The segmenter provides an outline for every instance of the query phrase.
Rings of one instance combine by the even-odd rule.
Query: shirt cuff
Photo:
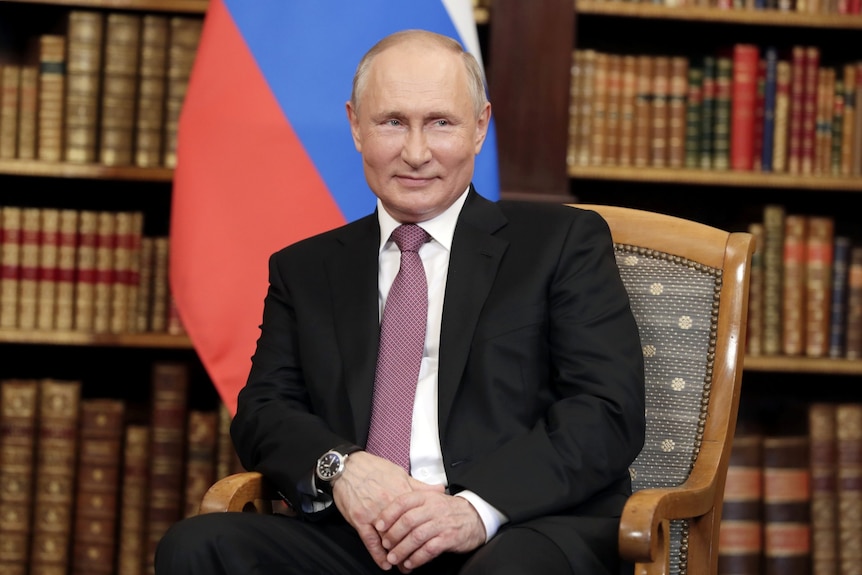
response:
[[[475,493],[468,490],[464,490],[455,494],[456,497],[462,497],[468,501],[477,511],[484,525],[486,533],[486,543],[494,536],[502,525],[508,522],[508,518],[498,510],[485,501]]]

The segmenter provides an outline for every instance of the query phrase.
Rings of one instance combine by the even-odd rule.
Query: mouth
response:
[[[431,183],[434,179],[433,177],[422,177],[411,175],[396,175],[395,178],[402,186],[409,188],[417,188],[424,187]]]

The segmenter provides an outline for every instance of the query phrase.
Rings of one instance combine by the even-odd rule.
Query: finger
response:
[[[420,507],[426,502],[426,497],[420,492],[408,492],[397,497],[382,509],[373,523],[376,530],[379,534],[387,533],[392,527],[397,522],[407,513],[412,510]]]
[[[383,548],[379,534],[370,526],[356,528],[359,536],[372,558],[379,567],[384,570],[390,570],[393,564],[387,561],[387,550]]]

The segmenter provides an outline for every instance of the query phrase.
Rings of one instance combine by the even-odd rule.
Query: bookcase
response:
[[[574,201],[651,209],[742,232],[780,212],[783,231],[787,215],[805,215],[808,224],[825,217],[853,246],[862,242],[862,232],[854,206],[862,189],[859,149],[849,174],[840,167],[781,169],[735,169],[728,154],[723,167],[686,166],[686,115],[678,133],[676,166],[664,155],[661,162],[652,162],[649,144],[639,163],[621,154],[608,160],[607,145],[619,151],[624,131],[617,122],[611,145],[606,131],[587,151],[586,160],[574,153],[572,130],[583,128],[582,110],[571,103],[583,97],[577,87],[584,60],[578,60],[577,52],[593,51],[592,58],[616,59],[617,73],[609,63],[601,82],[593,77],[593,90],[603,90],[604,99],[593,96],[592,120],[620,122],[625,109],[608,94],[612,89],[626,98],[622,59],[636,66],[641,56],[663,56],[666,71],[681,59],[691,68],[701,66],[703,56],[732,57],[737,46],[757,46],[762,59],[768,46],[776,46],[779,60],[792,61],[794,47],[816,47],[820,68],[834,68],[833,81],[846,79],[844,65],[862,62],[862,16],[852,3],[778,2],[768,9],[763,3],[707,1],[494,0],[488,30],[490,92],[497,126],[503,197],[558,202]],[[729,471],[725,518],[733,520],[722,560],[736,561],[735,569],[722,563],[721,573],[853,573],[862,554],[859,526],[858,456],[862,453],[862,361],[856,356],[808,356],[805,350],[789,356],[779,344],[778,352],[747,349],[740,407],[739,445]],[[665,73],[660,90],[630,101],[628,111],[645,104],[664,119],[662,149],[670,148],[671,106],[689,101],[690,92],[673,92],[674,77]],[[766,97],[758,90],[735,93],[732,74],[723,88],[738,99]],[[783,268],[787,251],[799,255],[809,248],[780,244],[779,263]],[[839,104],[859,115],[858,96]],[[722,113],[732,116],[733,97]],[[775,512],[786,522],[772,523]]]

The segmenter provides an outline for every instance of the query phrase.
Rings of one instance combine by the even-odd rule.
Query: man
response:
[[[376,214],[285,248],[271,257],[269,288],[251,374],[240,395],[231,433],[244,466],[264,473],[302,518],[245,514],[204,515],[176,524],[162,540],[156,558],[157,574],[194,573],[377,573],[395,568],[403,573],[479,573],[608,574],[618,572],[617,535],[620,512],[631,490],[628,468],[642,446],[644,435],[643,359],[637,329],[616,266],[608,227],[596,213],[560,206],[486,201],[470,186],[475,157],[483,145],[491,115],[478,64],[457,42],[425,31],[406,31],[383,39],[359,62],[347,114],[369,185],[378,198]],[[409,388],[408,430],[379,439],[380,424],[396,407],[379,402],[387,347],[393,338],[381,335],[391,322],[402,328],[415,317],[387,318],[387,299],[400,300],[402,262],[417,252],[421,258],[422,330],[415,372],[397,378],[396,392]],[[420,247],[399,249],[392,240],[401,224],[419,224]],[[404,439],[407,462],[381,455]]]

